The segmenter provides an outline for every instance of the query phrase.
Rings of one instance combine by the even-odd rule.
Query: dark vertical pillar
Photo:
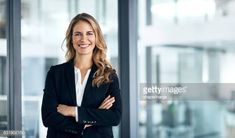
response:
[[[137,96],[138,94],[137,87],[138,89],[137,80],[137,1],[135,0],[118,0],[118,25],[119,33],[118,31],[119,37],[119,51],[120,79],[121,90],[123,110],[121,128],[121,133],[120,137],[123,138],[138,138],[138,125],[139,127],[138,118],[138,100]]]
[[[22,130],[22,126],[21,99],[21,1],[19,0],[7,0],[7,52],[7,67],[9,79],[8,86],[8,116],[8,129],[11,130]],[[22,137],[20,136],[14,136],[17,137]]]

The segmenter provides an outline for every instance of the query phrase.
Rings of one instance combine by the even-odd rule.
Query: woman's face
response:
[[[93,50],[95,47],[95,33],[92,28],[90,24],[88,22],[84,21],[80,21],[74,26],[73,30],[72,39],[73,46],[76,52],[76,54],[81,55],[92,55]]]

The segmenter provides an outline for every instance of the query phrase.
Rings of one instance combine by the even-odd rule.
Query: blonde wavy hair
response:
[[[76,55],[76,52],[74,48],[73,49],[72,39],[73,29],[76,24],[80,21],[85,21],[89,23],[93,29],[95,35],[96,41],[95,47],[93,51],[92,59],[94,64],[97,66],[97,70],[94,75],[93,78],[92,85],[95,86],[95,84],[98,88],[102,83],[107,83],[111,82],[110,77],[111,74],[116,71],[112,68],[112,66],[107,60],[106,56],[107,46],[105,41],[100,27],[98,23],[95,18],[90,15],[86,13],[83,13],[76,15],[71,21],[67,29],[65,38],[67,50],[65,56],[66,60],[68,61],[74,59]]]

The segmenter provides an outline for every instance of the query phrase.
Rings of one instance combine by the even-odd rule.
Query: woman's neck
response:
[[[81,70],[86,70],[91,68],[93,63],[92,58],[92,57],[87,56],[89,55],[84,55],[80,56],[78,54],[75,58],[74,63],[75,67],[79,68]]]

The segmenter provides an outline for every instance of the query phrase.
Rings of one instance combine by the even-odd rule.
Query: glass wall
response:
[[[4,0],[0,0],[0,130],[6,130],[7,128],[8,123],[7,122],[8,113],[7,105],[8,107],[7,96],[8,92],[7,87],[8,84],[7,83],[7,63],[6,64],[7,58],[7,47],[6,30],[6,1]]]
[[[235,80],[234,76],[235,64],[232,63],[235,58],[235,28],[233,24],[235,23],[235,0],[146,0],[139,0],[139,29],[138,52],[140,58],[139,63],[139,83],[143,83],[162,84],[171,83],[179,85],[184,84],[204,85],[214,84],[213,90],[213,94],[206,99],[200,98],[192,100],[193,95],[190,95],[184,99],[152,100],[139,99],[139,138],[193,138],[197,137],[204,138],[231,138],[235,137],[235,103],[234,96],[235,88],[218,89],[219,86],[229,84],[235,87]],[[196,93],[199,97],[207,94],[198,89]]]
[[[118,56],[117,19],[117,1],[95,0],[86,1],[84,0],[49,0],[51,1],[43,0],[32,1],[30,0],[21,0],[22,11],[21,28],[22,54],[22,104],[23,107],[22,112],[23,129],[26,133],[26,137],[39,137],[43,138],[46,137],[46,129],[41,122],[40,109],[44,85],[46,74],[50,67],[53,65],[65,62],[64,53],[65,55],[65,44],[62,43],[65,37],[65,33],[68,25],[73,16],[82,12],[86,12],[92,15],[97,19],[101,26],[108,46],[108,58],[117,70],[118,65],[117,54]],[[118,137],[118,127],[114,127],[113,129],[115,137]]]

